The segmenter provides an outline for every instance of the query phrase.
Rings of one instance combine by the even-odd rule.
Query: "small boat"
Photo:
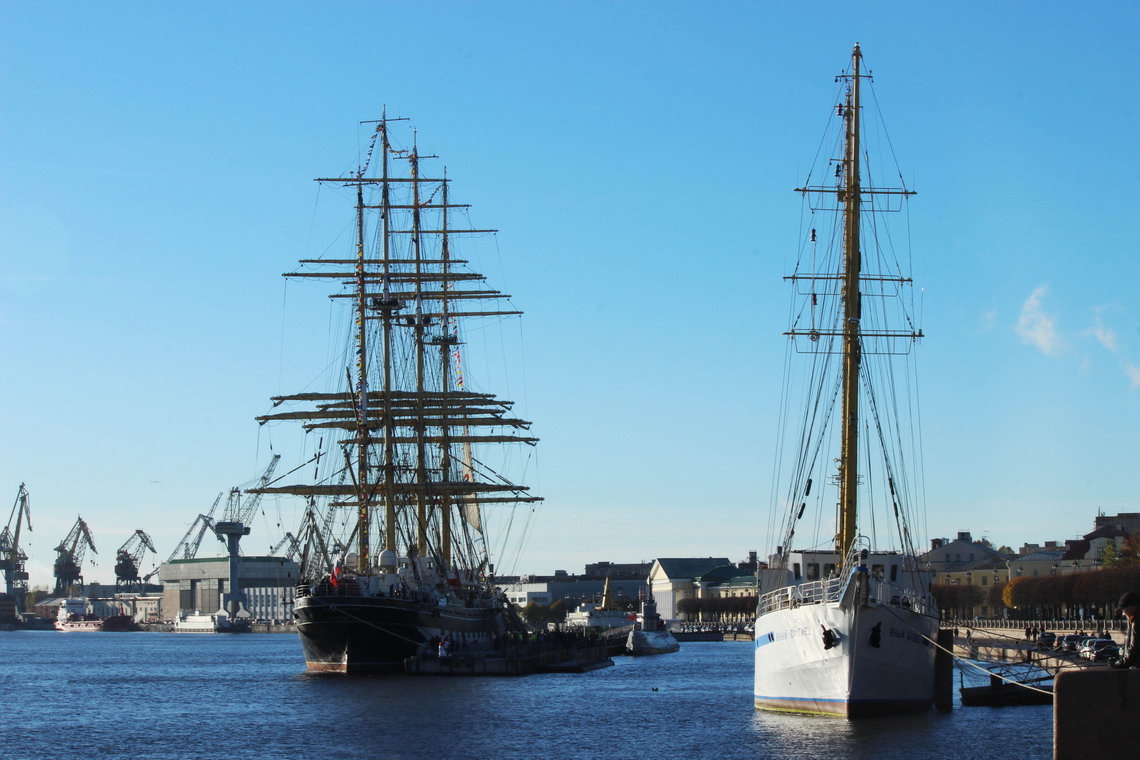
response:
[[[177,633],[238,633],[247,632],[251,629],[248,621],[238,620],[232,620],[224,610],[220,610],[212,614],[204,614],[197,610],[192,613],[183,613],[174,623],[173,630]]]
[[[964,706],[1010,706],[1049,705],[1053,704],[1053,693],[1051,687],[1026,688],[1020,684],[1005,683],[997,686],[964,687],[960,689],[961,701]]]

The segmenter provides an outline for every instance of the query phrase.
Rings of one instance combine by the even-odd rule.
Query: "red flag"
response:
[[[338,587],[339,583],[340,566],[338,564],[334,569],[330,575],[330,580],[335,589]]]

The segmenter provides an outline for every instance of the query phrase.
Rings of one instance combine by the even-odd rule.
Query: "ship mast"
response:
[[[369,531],[370,513],[370,500],[368,481],[368,454],[370,435],[367,425],[367,354],[365,310],[366,306],[363,185],[358,184],[356,208],[357,236],[357,259],[355,267],[357,295],[355,307],[355,317],[357,329],[356,340],[357,393],[356,406],[357,435],[356,484],[358,496],[357,523],[358,545],[357,572],[362,574],[368,571],[370,563]]]
[[[451,334],[448,294],[451,270],[448,234],[448,210],[449,204],[446,168],[443,172],[441,222],[441,256],[442,266],[440,335],[437,339],[440,352],[441,390],[445,398],[451,391],[450,352],[459,339]],[[441,551],[444,568],[450,568],[452,564],[451,539],[451,500],[445,493],[441,498]],[[448,409],[444,407],[441,417],[440,445],[441,449],[440,464],[442,482],[451,482],[451,461],[450,421],[448,415]]]
[[[408,556],[435,556],[445,572],[455,559],[455,507],[460,507],[462,529],[479,521],[465,510],[478,503],[501,504],[537,503],[543,499],[491,471],[476,476],[469,463],[456,462],[453,447],[477,444],[535,444],[538,440],[524,434],[531,424],[510,414],[513,404],[489,394],[467,391],[451,371],[450,356],[459,341],[455,320],[462,317],[507,317],[522,313],[512,308],[479,308],[476,303],[510,298],[507,294],[488,288],[456,288],[457,283],[484,281],[484,275],[454,269],[467,261],[455,258],[450,244],[457,235],[494,233],[495,229],[454,228],[448,210],[468,205],[451,203],[447,178],[424,177],[420,163],[425,157],[414,144],[409,151],[392,147],[389,123],[404,120],[385,116],[378,121],[366,162],[352,177],[318,178],[318,182],[355,187],[355,250],[346,258],[305,259],[300,263],[317,269],[286,273],[285,277],[326,279],[346,287],[329,297],[352,299],[354,368],[346,368],[349,388],[340,392],[305,392],[272,398],[273,406],[298,403],[303,407],[269,412],[256,418],[260,424],[290,420],[302,422],[305,430],[340,429],[351,435],[341,441],[352,483],[323,481],[259,486],[249,492],[332,498],[331,507],[354,506],[357,559],[351,569],[366,575],[377,561],[387,570],[399,555],[399,540],[408,542]],[[372,547],[372,523],[383,501],[383,545]],[[366,212],[381,213],[374,245],[368,240]],[[410,177],[391,176],[392,158],[408,160]],[[379,204],[364,192],[363,185],[379,185]],[[378,171],[369,176],[373,147],[379,147]],[[407,248],[397,245],[395,235],[409,235]],[[380,329],[367,330],[367,321],[379,318]],[[434,375],[437,360],[441,371],[438,387]],[[429,254],[437,240],[440,246],[439,256]]]
[[[837,551],[842,562],[854,543],[856,531],[858,468],[859,384],[861,357],[860,323],[861,315],[860,274],[861,256],[859,244],[861,195],[859,166],[861,53],[857,42],[852,53],[852,82],[846,106],[846,165],[845,188],[840,194],[844,209],[845,262],[844,275],[844,300],[841,457],[839,467],[840,488]]]
[[[384,449],[383,469],[385,493],[385,549],[394,554],[398,552],[396,537],[395,470],[395,426],[392,413],[392,324],[394,312],[398,309],[399,303],[391,294],[390,220],[391,212],[389,173],[389,162],[390,146],[385,108],[380,124],[382,147],[381,218],[382,222],[382,267],[383,275],[380,308],[382,319],[383,347],[383,379],[384,419],[383,435]]]
[[[423,257],[420,243],[421,235],[421,209],[418,147],[413,141],[413,148],[409,157],[412,183],[412,240],[415,280],[415,316],[414,320],[415,372],[416,380],[415,401],[416,417],[414,430],[416,441],[416,480],[420,487],[417,491],[417,548],[420,556],[428,555],[428,484],[425,418],[425,359],[424,355],[425,321],[423,306]]]
[[[904,187],[877,186],[869,176],[864,184],[861,161],[862,113],[861,84],[872,75],[865,71],[859,43],[854,44],[849,72],[838,75],[835,81],[850,80],[845,99],[835,107],[845,129],[843,158],[836,159],[835,182],[809,183],[795,189],[807,198],[812,211],[842,212],[842,263],[826,272],[798,271],[784,279],[794,282],[810,282],[809,289],[799,294],[811,297],[812,323],[783,333],[798,342],[801,338],[810,341],[809,353],[840,353],[840,448],[835,479],[840,489],[836,506],[835,547],[841,562],[846,561],[858,535],[859,444],[861,390],[867,394],[872,428],[882,442],[886,482],[904,546],[909,546],[892,467],[871,385],[861,375],[864,356],[908,354],[909,346],[924,335],[905,314],[905,329],[892,328],[877,308],[869,311],[866,323],[862,308],[863,298],[885,298],[888,290],[909,285],[912,279],[895,270],[864,272],[861,244],[861,215],[865,198],[870,215],[901,210],[904,201],[915,192]],[[834,282],[838,288],[841,314],[835,316],[839,323],[823,325],[814,322],[818,282]],[[803,516],[806,501],[792,508],[785,536],[785,545],[790,545],[797,521]],[[805,498],[811,489],[811,477],[795,488]],[[812,226],[811,243],[816,241],[816,229]],[[869,257],[870,267],[875,268],[875,257]],[[820,347],[816,347],[821,338],[829,339]],[[829,394],[826,399],[829,404],[835,397]],[[864,292],[861,283],[870,283]],[[885,321],[876,325],[876,317]]]

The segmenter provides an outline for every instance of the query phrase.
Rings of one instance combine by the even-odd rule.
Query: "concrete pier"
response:
[[[1140,758],[1140,670],[1097,669],[1061,672],[1054,681],[1054,760],[1085,760],[1089,758]]]

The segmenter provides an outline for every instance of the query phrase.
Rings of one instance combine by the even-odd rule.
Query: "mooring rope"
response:
[[[950,655],[954,660],[974,668],[992,677],[1017,686],[1044,694],[1053,694],[1048,690],[1039,688],[996,673],[973,662],[967,658],[958,656],[952,649],[948,649],[900,618],[890,607],[883,607],[889,612],[904,626],[909,628],[936,648]]]

